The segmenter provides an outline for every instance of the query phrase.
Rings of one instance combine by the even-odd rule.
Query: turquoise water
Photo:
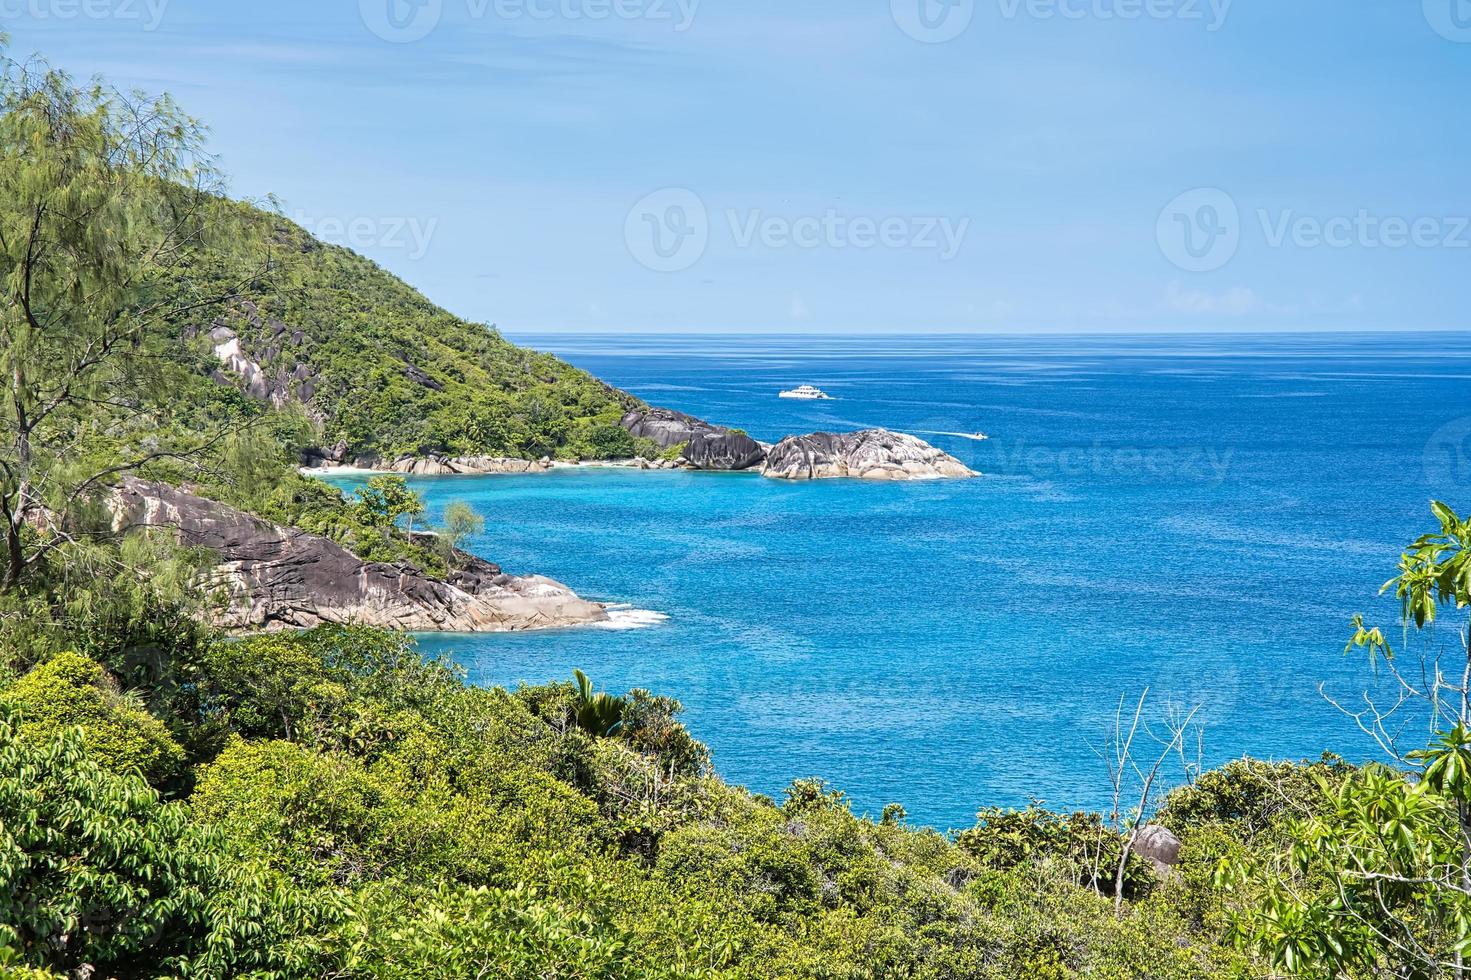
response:
[[[1107,790],[1101,747],[1119,699],[1151,688],[1159,718],[1169,702],[1203,704],[1206,757],[1373,756],[1374,746],[1318,693],[1319,683],[1348,698],[1374,682],[1362,660],[1342,655],[1348,617],[1357,610],[1393,615],[1375,591],[1391,575],[1400,546],[1427,527],[1432,495],[1471,510],[1471,337],[1003,338],[519,337],[651,401],[741,427],[763,440],[816,429],[882,426],[920,434],[988,475],[975,481],[913,484],[783,483],[746,475],[582,469],[541,476],[414,480],[435,516],[449,499],[469,500],[488,520],[472,549],[514,571],[547,573],[589,596],[667,615],[651,628],[423,639],[425,649],[450,653],[483,685],[566,678],[578,666],[613,691],[641,685],[679,698],[726,778],[774,795],[794,777],[823,776],[848,792],[861,812],[902,801],[914,819],[943,828],[968,825],[981,804],[1101,805]],[[837,397],[829,403],[779,401],[778,390],[813,382]],[[989,442],[934,434],[982,432]]]

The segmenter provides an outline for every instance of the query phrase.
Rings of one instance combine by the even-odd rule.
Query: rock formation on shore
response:
[[[226,596],[225,605],[214,613],[215,624],[230,630],[307,628],[323,623],[353,623],[397,630],[425,632],[503,632],[575,626],[608,620],[605,607],[582,599],[564,585],[540,576],[517,577],[506,574],[496,565],[457,551],[457,569],[442,582],[412,567],[364,561],[331,539],[267,522],[239,510],[168,485],[127,478],[114,496],[116,528],[147,527],[172,529],[184,544],[213,551],[220,558],[213,577]]]
[[[478,456],[460,457],[430,456],[426,457],[405,457],[377,467],[392,472],[413,475],[456,475],[519,474],[549,471],[552,467],[551,459],[535,461],[517,458]]]
[[[651,439],[666,449],[680,448],[677,461],[636,459],[624,463],[641,469],[682,468],[707,471],[758,471],[772,479],[800,480],[842,478],[892,481],[969,478],[978,475],[956,458],[911,435],[876,429],[845,433],[820,432],[786,438],[772,447],[735,430],[715,425],[677,411],[656,408],[631,412],[623,417],[621,425],[636,437]],[[546,473],[555,466],[550,459],[532,460],[483,456],[453,457],[405,457],[389,462],[370,459],[354,460],[356,466],[418,476]],[[344,457],[341,446],[317,450],[302,461],[307,465],[329,465]]]
[[[682,457],[687,466],[696,470],[739,471],[760,467],[766,459],[767,448],[744,434],[733,432],[716,433],[694,432],[683,450]]]
[[[797,480],[836,478],[850,478],[874,480],[914,480],[974,477],[978,475],[958,460],[913,436],[877,429],[842,434],[820,433],[785,438],[768,452],[761,473],[768,478]]]
[[[759,469],[764,476],[779,479],[851,478],[881,480],[911,480],[972,477],[978,475],[959,461],[916,437],[878,429],[838,434],[822,432],[787,438],[775,446],[763,444],[742,433],[673,410],[657,408],[627,413],[621,425],[635,436],[653,439],[666,448],[684,446],[680,463],[689,469],[731,471]]]
[[[661,448],[668,449],[687,443],[697,434],[708,436],[729,434],[730,430],[713,424],[681,412],[663,408],[651,408],[631,411],[623,416],[620,425],[636,438],[646,438],[658,443]]]

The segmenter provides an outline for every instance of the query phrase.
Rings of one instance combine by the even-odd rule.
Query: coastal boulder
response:
[[[1141,829],[1134,840],[1133,852],[1148,861],[1160,877],[1168,877],[1178,863],[1182,843],[1171,831],[1160,825],[1150,825]]]
[[[735,471],[746,470],[762,465],[766,458],[766,450],[762,445],[744,434],[732,432],[716,433],[696,432],[691,435],[683,452],[683,458],[690,467],[700,470]]]
[[[331,539],[267,522],[239,510],[165,484],[126,478],[112,500],[115,530],[146,527],[172,531],[183,544],[213,552],[218,560],[208,582],[223,595],[224,603],[211,614],[216,625],[229,630],[310,628],[324,623],[353,623],[411,632],[504,632],[574,626],[608,620],[604,606],[583,600],[565,585],[540,576],[510,576],[493,564],[457,551],[457,570],[441,581],[411,566],[365,561]]]
[[[915,480],[974,477],[978,475],[958,460],[915,437],[882,429],[872,429],[849,433],[817,433],[786,438],[768,452],[761,474],[770,478],[796,480],[843,478],[878,480]]]
[[[688,442],[697,433],[709,435],[723,434],[729,431],[685,413],[663,408],[651,408],[632,411],[624,415],[619,424],[634,437],[651,439],[663,448],[668,449]]]

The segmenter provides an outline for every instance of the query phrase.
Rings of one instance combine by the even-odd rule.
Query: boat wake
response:
[[[972,441],[986,441],[990,438],[987,434],[944,431],[922,430],[913,430],[918,434],[937,436],[945,436],[964,439]]]
[[[616,604],[607,606],[608,620],[604,622],[591,624],[592,628],[615,631],[624,631],[651,628],[669,621],[669,616],[659,612],[634,608],[629,604]]]

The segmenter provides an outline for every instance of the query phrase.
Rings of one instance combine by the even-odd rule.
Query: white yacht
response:
[[[831,397],[820,389],[810,385],[803,385],[795,389],[781,392],[780,397],[784,399],[817,400],[831,400]]]

